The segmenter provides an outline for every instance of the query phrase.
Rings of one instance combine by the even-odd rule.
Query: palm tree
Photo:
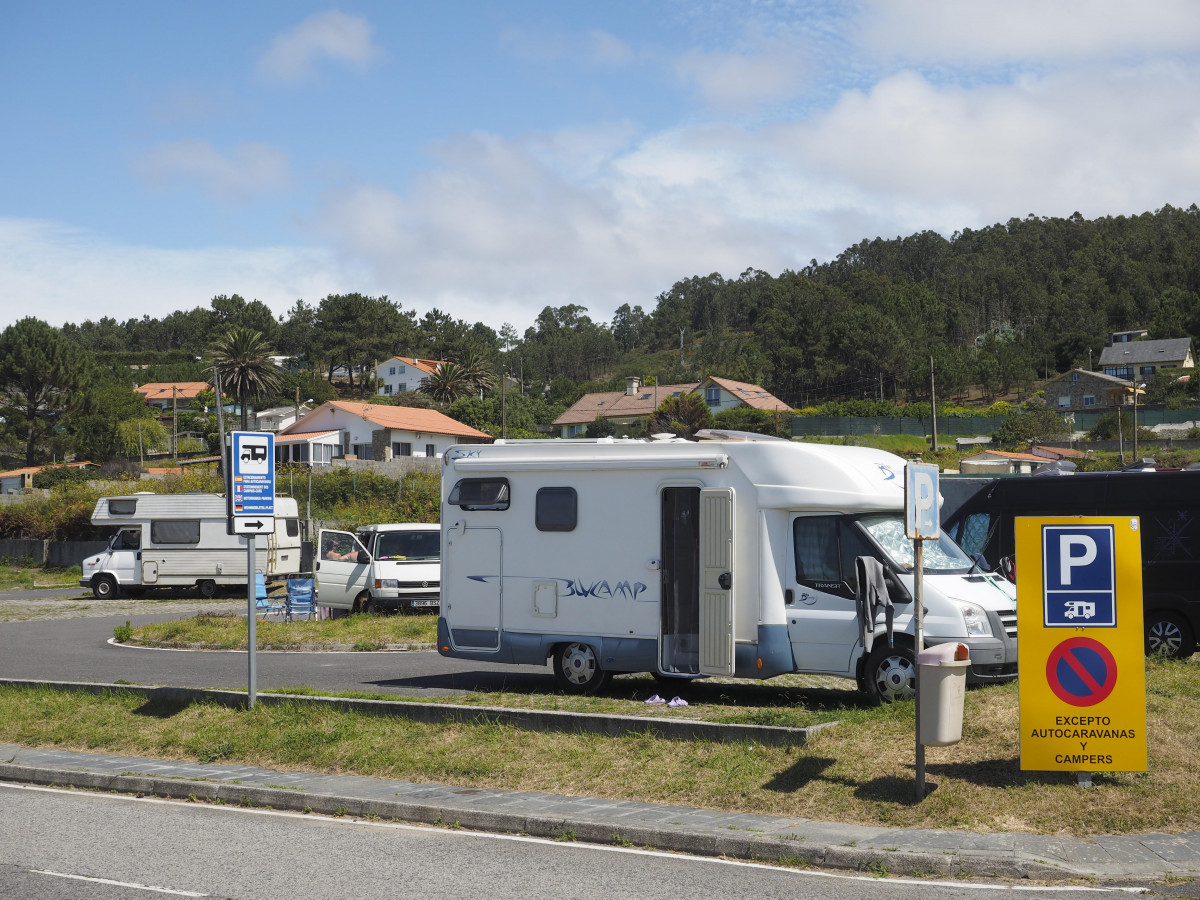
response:
[[[472,393],[480,393],[494,389],[497,383],[495,375],[485,355],[476,349],[468,349],[459,355],[457,362],[464,372],[464,376],[470,386]]]
[[[223,390],[238,396],[241,407],[241,426],[243,431],[248,430],[248,408],[247,401],[249,397],[260,398],[278,390],[282,373],[270,358],[271,349],[260,332],[251,328],[234,326],[213,341],[210,347],[211,365],[217,367]]]
[[[443,403],[448,403],[472,393],[474,385],[468,378],[466,370],[457,363],[447,361],[438,366],[437,370],[429,375],[419,388],[420,392],[430,395],[436,400]]]

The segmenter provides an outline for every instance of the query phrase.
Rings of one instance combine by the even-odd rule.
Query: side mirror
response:
[[[909,592],[899,581],[893,574],[889,573],[885,577],[885,583],[887,587],[889,596],[893,604],[906,603],[910,603],[912,598]]]
[[[1015,583],[1016,577],[1016,568],[1015,559],[1011,556],[1001,557],[999,568],[1000,573],[1010,582]]]
[[[371,558],[367,551],[363,550],[360,550],[357,556],[356,563],[362,565],[368,564],[371,562]]]

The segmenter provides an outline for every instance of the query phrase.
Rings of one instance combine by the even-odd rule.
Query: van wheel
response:
[[[117,583],[113,577],[108,575],[98,575],[93,578],[91,582],[91,588],[95,598],[104,600],[117,598],[119,595],[119,589]]]
[[[363,592],[354,599],[352,606],[352,613],[371,614],[375,612],[371,596],[367,592]]]
[[[581,643],[568,643],[555,648],[553,662],[556,681],[561,689],[568,693],[589,695],[597,692],[610,680],[612,673],[606,671],[601,668],[594,648],[589,645]]]
[[[202,580],[197,583],[198,592],[203,599],[212,599],[217,593],[217,586],[214,580]]]
[[[864,671],[864,679],[867,692],[876,702],[883,703],[913,699],[916,694],[916,673],[915,658],[912,647],[898,640],[893,647],[888,647],[885,641],[875,646],[868,658]]]
[[[1196,650],[1195,638],[1190,627],[1183,617],[1177,613],[1164,610],[1154,610],[1146,613],[1145,632],[1145,651],[1147,655],[1160,653],[1170,658],[1186,658],[1191,656]]]

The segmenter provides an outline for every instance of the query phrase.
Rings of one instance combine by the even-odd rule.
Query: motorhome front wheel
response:
[[[879,702],[890,702],[915,698],[916,691],[916,673],[915,660],[911,647],[897,641],[893,647],[888,648],[885,642],[874,648],[868,659],[866,670],[867,689],[873,698]]]
[[[91,587],[94,595],[97,599],[112,599],[118,597],[118,587],[116,581],[111,576],[105,575],[99,575],[94,577],[91,583]]]
[[[611,673],[605,671],[600,667],[596,652],[590,645],[579,643],[569,643],[558,647],[554,653],[554,669],[556,679],[561,689],[569,693],[584,694],[593,694],[602,688],[611,677]]]

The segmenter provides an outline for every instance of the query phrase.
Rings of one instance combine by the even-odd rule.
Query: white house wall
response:
[[[394,358],[376,367],[375,373],[382,383],[377,393],[382,396],[388,396],[405,391],[416,391],[428,379],[428,374],[423,370],[413,365]]]

